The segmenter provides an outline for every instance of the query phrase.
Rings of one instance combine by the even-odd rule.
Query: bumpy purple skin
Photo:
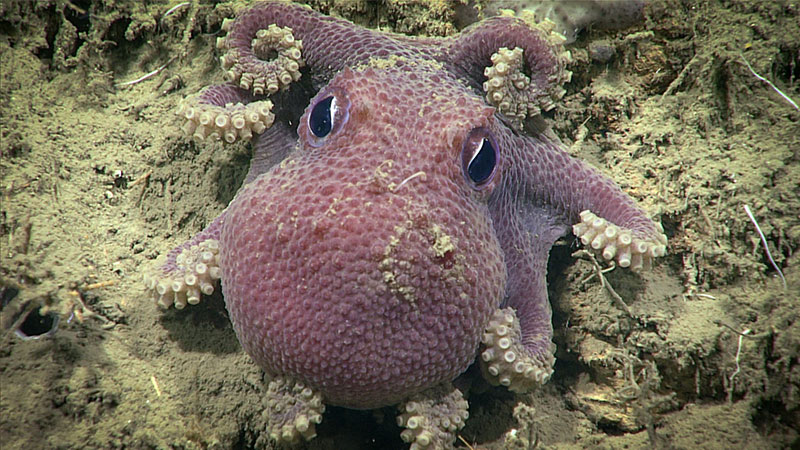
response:
[[[555,57],[542,36],[515,18],[495,16],[452,37],[441,39],[413,38],[371,31],[290,3],[259,3],[238,17],[228,37],[253,72],[260,64],[249,48],[256,31],[271,24],[291,28],[294,38],[303,40],[303,56],[316,94],[298,123],[299,139],[286,124],[277,123],[254,141],[254,156],[245,185],[227,210],[204,231],[172,253],[166,268],[174,267],[174,256],[187,245],[211,238],[220,240],[223,293],[242,347],[271,375],[291,376],[322,392],[325,402],[355,408],[374,408],[396,403],[412,394],[456,378],[474,360],[482,334],[493,311],[508,305],[516,310],[528,356],[545,362],[552,355],[551,312],[547,296],[546,269],[549,250],[557,238],[566,234],[585,209],[644,238],[658,233],[650,219],[609,178],[565,153],[562,144],[543,137],[516,134],[482,97],[483,70],[499,47],[523,47],[533,84],[545,85],[556,68]],[[477,188],[463,173],[461,153],[469,134],[478,128],[493,138],[498,151],[498,166],[492,182]],[[329,95],[337,96],[347,113],[324,143],[313,138],[306,127],[310,108]],[[208,88],[200,100],[214,105],[258,99],[235,87],[224,85]],[[385,58],[391,64],[368,64],[371,58]]]

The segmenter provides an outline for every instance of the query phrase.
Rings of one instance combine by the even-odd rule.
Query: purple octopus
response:
[[[327,403],[362,410],[398,404],[402,438],[414,448],[449,448],[468,415],[464,394],[451,383],[477,359],[487,381],[523,393],[547,381],[553,372],[555,347],[546,284],[547,256],[556,239],[572,231],[588,248],[623,267],[642,268],[667,250],[664,232],[616,184],[586,164],[569,156],[560,142],[535,124],[540,112],[554,107],[570,74],[564,67],[570,58],[553,30],[512,17],[491,17],[450,38],[414,38],[364,29],[295,4],[271,2],[256,4],[222,27],[229,33],[218,41],[228,84],[209,87],[180,105],[188,133],[198,139],[253,140],[253,158],[245,183],[227,209],[204,230],[167,254],[165,260],[144,277],[147,287],[160,306],[182,308],[213,292],[220,278],[226,306],[241,346],[270,376],[268,391],[269,435],[287,443],[312,438]],[[299,118],[298,99],[308,106]]]

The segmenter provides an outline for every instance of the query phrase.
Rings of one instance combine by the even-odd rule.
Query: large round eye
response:
[[[308,119],[308,127],[312,134],[318,138],[324,138],[332,131],[337,107],[335,96],[330,96],[319,101],[312,109]]]
[[[307,109],[303,120],[298,128],[298,134],[312,147],[320,147],[329,139],[336,135],[349,120],[349,112],[351,104],[344,90],[337,87],[329,87],[315,97],[315,99]]]
[[[467,180],[473,188],[480,189],[488,185],[493,178],[496,171],[498,159],[498,152],[496,143],[490,132],[484,128],[475,128],[470,133],[463,145],[461,154],[462,162],[462,169]]]

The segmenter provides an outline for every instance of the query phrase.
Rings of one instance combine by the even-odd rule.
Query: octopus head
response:
[[[432,63],[392,60],[341,72],[312,99],[298,125],[299,145],[289,157],[242,189],[228,209],[222,231],[220,260],[224,297],[237,335],[245,350],[271,375],[291,376],[320,391],[327,403],[356,408],[372,408],[396,403],[416,392],[456,377],[474,360],[483,330],[503,298],[507,274],[503,257],[485,201],[502,177],[503,153],[491,131],[497,126],[493,108]]]

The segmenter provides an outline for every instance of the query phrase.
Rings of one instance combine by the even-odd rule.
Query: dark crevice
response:
[[[42,12],[46,18],[45,35],[46,46],[36,48],[33,52],[40,60],[47,61],[51,61],[56,50],[55,41],[60,25],[59,15],[55,12],[55,6],[51,6]]]
[[[783,46],[780,50],[773,64],[772,70],[776,78],[791,88],[796,88],[797,83],[800,82],[800,47],[789,47]]]

